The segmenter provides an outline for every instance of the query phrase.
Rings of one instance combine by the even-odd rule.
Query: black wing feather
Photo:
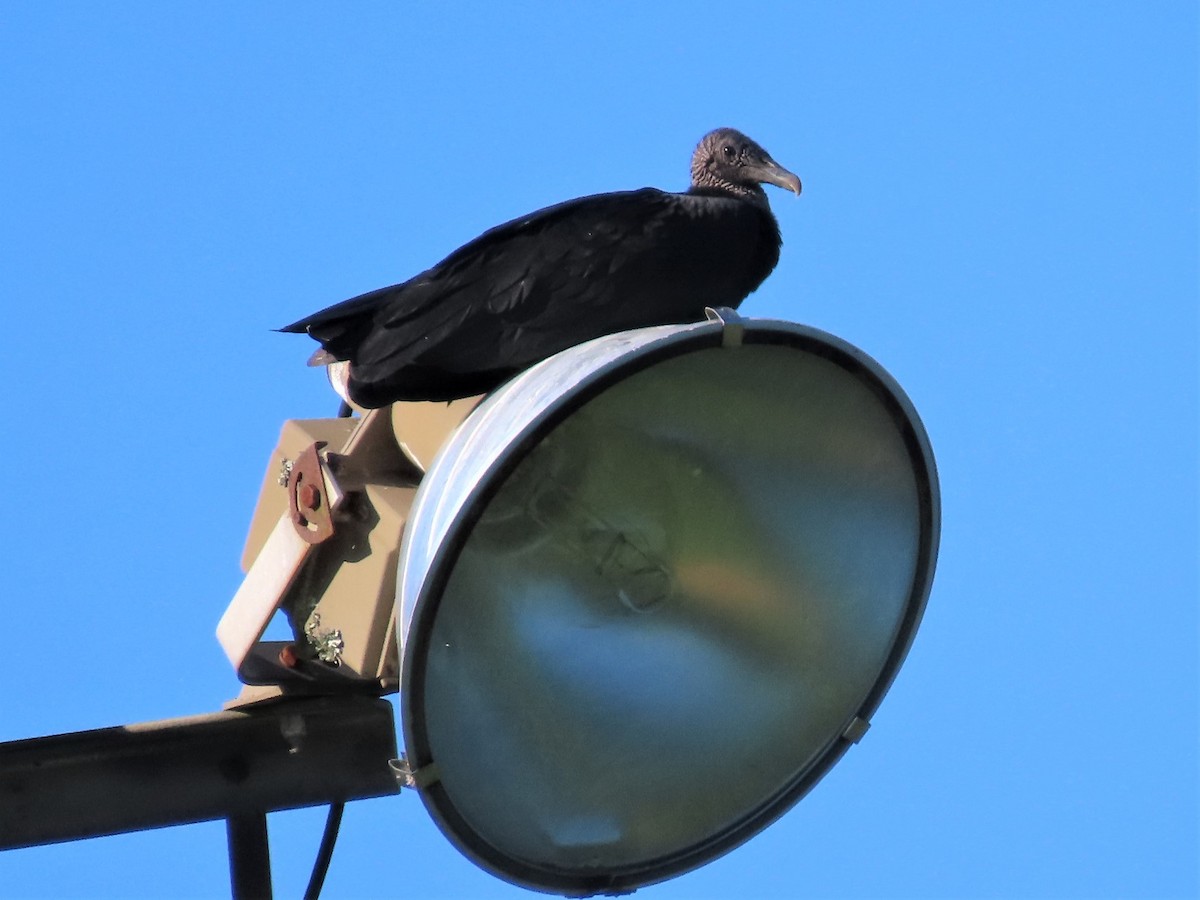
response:
[[[351,393],[366,406],[398,399],[444,399],[488,390],[510,375],[555,352],[594,337],[631,328],[700,319],[705,306],[735,306],[767,276],[779,258],[779,231],[769,211],[738,199],[644,189],[575,199],[493,228],[409,281],[355,297],[280,329],[311,334],[333,358],[351,360]]]

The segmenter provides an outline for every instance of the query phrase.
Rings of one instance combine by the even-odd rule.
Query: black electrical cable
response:
[[[304,894],[304,900],[317,900],[320,894],[329,867],[341,820],[345,805],[344,802],[337,802],[330,805],[325,828],[307,888]]]

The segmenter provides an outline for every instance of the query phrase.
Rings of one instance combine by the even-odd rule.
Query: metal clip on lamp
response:
[[[514,884],[569,895],[629,891],[695,868],[756,834],[804,795],[861,736],[908,651],[931,587],[939,533],[939,498],[932,450],[915,411],[897,384],[863,352],[823,332],[786,322],[745,320],[720,309],[705,323],[630,331],[569,349],[527,371],[492,394],[454,430],[413,490],[430,453],[404,452],[402,405],[386,471],[411,508],[396,512],[381,537],[360,503],[353,546],[392,547],[403,530],[395,585],[405,772],[443,832],[473,861]],[[322,646],[374,646],[389,628],[379,589],[296,598],[304,567],[275,534],[274,576],[251,573],[222,624],[222,642],[243,675],[272,654],[258,651],[259,623],[279,604],[296,610],[298,665],[277,653],[262,679],[296,691],[357,684],[377,691],[389,688],[388,652],[338,681],[322,673]],[[343,461],[357,488],[341,486],[324,458],[325,494],[371,496],[371,473]],[[333,584],[366,559],[342,552],[324,560],[332,569],[306,581]],[[357,459],[352,435],[380,425],[373,412],[344,441],[344,458]],[[324,611],[356,606],[357,626]],[[294,533],[299,528],[294,509],[278,517]],[[466,410],[441,407],[450,423]]]

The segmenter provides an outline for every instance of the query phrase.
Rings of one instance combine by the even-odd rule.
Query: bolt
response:
[[[308,510],[314,511],[319,508],[321,499],[319,490],[314,484],[307,482],[300,486],[299,491],[299,500],[302,507]]]
[[[280,651],[278,657],[280,664],[289,669],[294,668],[299,664],[299,658],[293,644],[286,644]]]

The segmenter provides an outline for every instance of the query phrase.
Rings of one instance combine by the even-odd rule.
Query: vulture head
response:
[[[764,205],[768,202],[761,184],[771,184],[801,194],[801,181],[797,176],[776,163],[760,145],[735,129],[719,128],[703,136],[694,153],[691,164],[692,190],[718,191]]]

